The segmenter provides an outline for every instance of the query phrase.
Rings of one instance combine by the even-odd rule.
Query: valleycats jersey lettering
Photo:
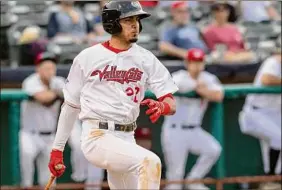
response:
[[[111,66],[111,67],[108,65],[102,70],[104,71],[98,70],[96,70],[91,73],[91,77],[92,76],[100,75],[99,76],[100,81],[104,80],[109,81],[114,81],[118,82],[122,84],[127,83],[140,81],[142,77],[143,73],[142,71],[137,68],[131,68],[128,70],[117,70],[117,66]],[[110,68],[108,71],[109,66]]]

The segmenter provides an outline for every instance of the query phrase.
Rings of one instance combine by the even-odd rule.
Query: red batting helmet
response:
[[[186,59],[188,62],[192,61],[199,62],[203,62],[205,59],[205,52],[203,50],[194,48],[192,49],[190,49],[187,53]]]

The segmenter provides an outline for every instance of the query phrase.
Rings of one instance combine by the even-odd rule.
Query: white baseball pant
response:
[[[264,108],[254,109],[250,106],[246,106],[242,112],[240,112],[239,117],[239,122],[241,131],[246,134],[253,136],[268,143],[270,147],[276,150],[281,150],[281,111],[276,110],[272,110]]]
[[[120,132],[114,130],[114,122],[108,120],[109,130],[98,129],[99,120],[87,120],[82,122],[82,150],[87,160],[92,164],[96,166],[107,170],[108,178],[108,182],[111,189],[138,189],[142,190],[149,189],[160,189],[161,169],[161,162],[158,156],[150,151],[143,148],[136,144],[134,137],[134,132]]]
[[[73,180],[78,181],[82,181],[86,179],[86,183],[87,185],[94,184],[98,184],[102,182],[103,180],[103,175],[104,173],[102,169],[94,166],[88,162],[84,156],[82,151],[81,148],[81,125],[78,119],[74,127],[69,140],[69,144],[71,148],[71,156],[72,174],[71,176]],[[90,187],[90,189],[93,189],[98,190],[102,188],[98,188]]]
[[[34,182],[34,173],[35,169],[34,162],[35,160],[38,173],[38,182],[40,186],[45,186],[47,183],[50,176],[50,171],[49,173],[48,165],[50,157],[50,153],[54,139],[55,135],[46,135],[34,134],[28,131],[20,130],[19,134],[20,156],[21,181],[21,187],[32,187]]]
[[[172,125],[170,122],[165,122],[162,129],[161,140],[165,159],[167,168],[166,175],[167,180],[171,181],[180,180],[184,178],[187,155],[190,153],[200,156],[199,157],[187,177],[189,179],[201,179],[209,172],[211,168],[218,159],[220,155],[221,151],[221,147],[215,138],[200,127],[198,127],[191,129],[183,129],[180,124],[176,124]],[[166,187],[166,189],[182,189],[182,184],[171,184]]]
[[[263,168],[265,173],[269,173],[270,169],[270,162],[269,153],[270,147],[268,142],[264,140],[260,140],[261,151],[262,153]],[[281,171],[281,151],[278,159],[278,160],[276,164],[275,170],[275,174],[280,175]]]

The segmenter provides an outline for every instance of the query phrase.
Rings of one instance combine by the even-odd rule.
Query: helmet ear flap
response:
[[[122,27],[119,22],[119,20],[117,20],[113,23],[113,27],[112,34],[117,34],[121,32],[122,31]]]
[[[102,13],[102,19],[103,27],[105,31],[111,34],[115,34],[121,32],[122,28],[119,22],[119,18],[121,14],[121,12],[117,10],[111,9],[104,9]]]
[[[139,33],[141,33],[143,27],[142,26],[141,20],[139,20]]]

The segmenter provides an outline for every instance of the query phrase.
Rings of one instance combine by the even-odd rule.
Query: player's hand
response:
[[[201,93],[207,89],[207,85],[206,84],[202,82],[198,82],[195,90],[197,93],[201,95]]]
[[[161,115],[165,115],[169,113],[169,105],[165,102],[161,102],[150,99],[147,99],[143,101],[142,100],[141,105],[147,105],[149,109],[146,112],[147,115],[150,115],[150,119],[152,123],[154,123],[159,119]]]
[[[50,156],[50,161],[48,166],[50,171],[51,172],[53,176],[58,177],[60,177],[64,172],[66,167],[65,166],[63,162],[63,152],[58,150],[52,150]]]

